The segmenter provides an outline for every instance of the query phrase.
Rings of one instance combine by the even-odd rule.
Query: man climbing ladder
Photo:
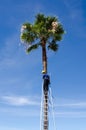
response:
[[[43,130],[48,130],[48,123],[49,125],[48,116],[48,93],[49,89],[50,79],[49,75],[45,74],[43,76],[43,96],[44,94],[43,98],[44,96],[43,101]]]
[[[43,81],[44,79],[43,85],[43,89],[44,93],[48,92],[49,89],[50,79],[49,75],[45,74],[44,76],[43,74]]]

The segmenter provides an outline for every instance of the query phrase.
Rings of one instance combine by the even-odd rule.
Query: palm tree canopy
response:
[[[33,24],[29,23],[24,23],[21,28],[21,40],[23,41],[24,45],[27,45],[27,52],[29,52],[34,49],[39,48],[37,47],[42,46],[42,40],[44,40],[46,44],[48,49],[50,49],[54,51],[57,51],[58,49],[58,45],[59,44],[56,42],[61,40],[64,33],[64,31],[63,27],[56,17],[48,16],[43,15],[45,14],[37,14],[35,20]]]

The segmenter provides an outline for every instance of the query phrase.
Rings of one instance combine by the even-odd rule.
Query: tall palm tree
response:
[[[49,49],[54,50],[52,51],[57,51],[58,49],[58,43],[56,43],[62,39],[62,35],[64,34],[64,30],[61,24],[58,20],[58,18],[51,16],[46,16],[43,14],[38,14],[37,13],[36,18],[33,24],[32,24],[28,22],[29,23],[24,23],[21,28],[21,40],[22,40],[24,45],[27,46],[26,50],[28,53],[35,49],[36,49],[40,46],[42,49],[42,58],[43,68],[42,73],[47,74],[47,59],[46,48]]]
[[[46,49],[50,49],[54,51],[57,51],[58,49],[58,45],[57,41],[60,41],[62,38],[63,33],[64,35],[64,30],[61,24],[56,17],[48,16],[43,15],[45,14],[37,14],[36,18],[33,24],[29,23],[24,23],[21,28],[21,40],[22,40],[24,45],[27,47],[26,50],[28,53],[35,49],[36,49],[40,46],[42,49],[42,58],[43,68],[42,73],[44,74],[43,77],[44,82],[43,85],[43,90],[44,94],[43,99],[43,130],[48,130],[48,90],[50,79],[49,81],[49,76],[47,74],[47,58]]]

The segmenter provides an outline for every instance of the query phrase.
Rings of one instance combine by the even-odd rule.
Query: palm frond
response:
[[[59,47],[60,46],[56,43],[57,42],[53,40],[49,43],[48,48],[49,49],[50,49],[54,51],[57,51]]]
[[[29,53],[33,50],[37,49],[39,46],[39,44],[35,44],[33,45],[32,45],[26,49],[26,52]]]
[[[61,35],[64,34],[64,30],[62,25],[60,24],[59,24],[56,30],[56,33]]]
[[[58,50],[58,45],[59,44],[55,43],[62,40],[63,33],[64,35],[64,30],[62,25],[59,21],[58,18],[51,16],[45,16],[44,14],[40,14],[40,13],[36,15],[36,18],[33,24],[27,23],[25,23],[21,26],[23,26],[21,34],[21,40],[26,44],[28,45],[26,46],[31,45],[27,50],[27,52],[29,52],[34,49],[38,48],[39,44],[34,44],[39,41],[40,41],[40,43],[42,47],[42,43],[41,41],[44,40],[46,45],[48,42],[48,49],[50,49],[54,51]],[[52,23],[56,23],[56,27],[55,24]]]
[[[40,13],[36,15],[35,25],[36,24],[38,24],[42,22],[45,22],[45,18],[44,14],[40,14]]]

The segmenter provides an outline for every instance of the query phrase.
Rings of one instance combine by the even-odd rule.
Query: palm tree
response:
[[[28,53],[35,49],[38,49],[36,48],[41,47],[42,49],[42,58],[43,68],[42,73],[44,74],[43,77],[44,82],[43,83],[43,90],[44,94],[43,99],[43,130],[48,130],[48,90],[50,79],[49,81],[49,76],[47,74],[47,58],[46,49],[52,49],[50,50],[57,51],[58,49],[58,45],[57,41],[60,41],[62,38],[63,33],[64,35],[64,30],[61,24],[56,17],[48,16],[43,15],[45,14],[37,14],[36,18],[33,24],[29,23],[24,23],[21,28],[21,40],[22,40],[24,45],[26,46],[26,50]],[[45,78],[46,77],[48,78]]]
[[[42,72],[43,74],[47,74],[47,59],[46,48],[49,49],[54,50],[52,51],[57,51],[58,49],[58,43],[56,43],[62,39],[62,35],[64,34],[64,30],[61,24],[56,17],[50,16],[46,16],[43,14],[38,14],[37,13],[36,18],[33,24],[32,24],[28,22],[29,23],[24,23],[21,28],[21,40],[22,40],[24,45],[27,47],[26,50],[28,53],[35,49],[36,49],[40,46],[42,49],[42,58],[43,68]]]

